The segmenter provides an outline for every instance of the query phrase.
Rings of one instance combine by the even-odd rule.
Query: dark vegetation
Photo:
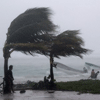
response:
[[[70,91],[77,91],[83,93],[87,93],[100,94],[100,81],[98,80],[81,80],[79,81],[65,82],[59,82],[55,83],[57,84],[57,90]]]
[[[55,86],[54,86],[53,90],[58,91],[75,91],[81,93],[89,93],[96,94],[100,94],[100,80],[80,80],[78,81],[64,82],[55,82]],[[44,81],[39,81],[38,83],[29,81],[28,80],[26,84],[19,84],[15,85],[15,89],[18,90],[25,89],[40,90],[50,90],[51,88],[50,89],[50,85],[48,82],[46,85]]]

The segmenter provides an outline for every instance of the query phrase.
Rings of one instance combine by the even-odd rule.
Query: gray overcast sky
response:
[[[81,36],[83,39],[85,43],[85,47],[94,51],[93,52],[91,55],[100,55],[100,46],[99,48],[100,42],[100,0],[0,0],[0,57],[2,57],[3,53],[2,54],[2,49],[4,45],[4,43],[6,39],[6,35],[8,28],[10,25],[11,21],[26,10],[30,8],[39,7],[50,7],[54,14],[53,14],[51,18],[54,23],[60,27],[59,30],[60,33],[66,30],[80,30]]]

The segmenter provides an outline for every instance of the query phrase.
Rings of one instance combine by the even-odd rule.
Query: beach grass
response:
[[[56,85],[56,90],[69,91],[76,91],[82,93],[87,93],[100,94],[100,80],[80,80],[78,81],[64,82],[58,82],[56,83],[57,87]]]

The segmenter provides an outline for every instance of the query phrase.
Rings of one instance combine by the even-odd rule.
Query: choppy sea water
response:
[[[35,57],[21,58],[23,57],[19,58],[10,58],[9,61],[8,65],[12,65],[14,66],[13,71],[14,79],[15,77],[14,83],[22,83],[27,81],[28,80],[37,82],[41,80],[43,80],[44,76],[48,76],[50,72],[50,67],[49,58],[42,56],[44,57],[40,56],[42,57]],[[100,58],[98,57],[86,57],[82,59],[81,59],[78,57],[69,57],[65,58],[63,57],[60,59],[53,59],[57,62],[59,62],[68,66],[72,68],[79,69],[79,70],[83,70],[83,67],[86,67],[85,62],[87,62],[100,66]],[[56,80],[57,81],[71,81],[83,79],[87,79],[90,75],[91,70],[88,71],[88,73],[78,73],[63,69],[59,68],[53,68],[54,70],[54,77]],[[0,82],[2,82],[3,74],[4,76],[4,68],[3,70],[4,63],[3,59],[0,59],[1,63],[0,64]],[[100,70],[100,69],[95,68],[94,67],[95,71]],[[98,76],[98,79],[100,79],[100,73]],[[92,70],[92,67],[91,68]]]

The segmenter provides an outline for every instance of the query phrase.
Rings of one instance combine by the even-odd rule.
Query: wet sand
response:
[[[99,94],[80,94],[79,96],[78,92],[74,92],[60,91],[56,91],[53,93],[48,93],[47,91],[43,91],[31,90],[26,90],[26,92],[24,93],[20,93],[20,91],[16,91],[16,93],[12,94],[8,94],[4,95],[0,94],[0,100],[99,100],[100,96]]]

